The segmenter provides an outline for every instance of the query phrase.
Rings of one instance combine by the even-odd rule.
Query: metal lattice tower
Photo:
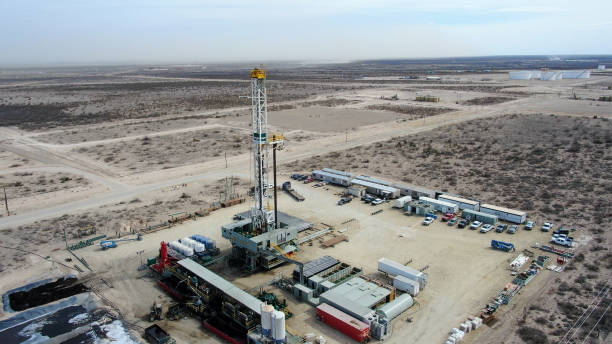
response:
[[[254,192],[255,204],[251,211],[252,223],[253,229],[265,232],[271,220],[265,205],[265,199],[267,198],[268,182],[268,158],[269,152],[268,146],[267,99],[265,81],[266,75],[265,70],[255,68],[251,73],[251,89],[252,111],[252,128],[253,136],[252,147],[254,167]]]

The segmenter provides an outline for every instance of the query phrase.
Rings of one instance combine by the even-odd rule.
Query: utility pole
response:
[[[227,161],[227,152],[223,152],[225,153],[225,168],[229,167],[228,166]]]
[[[6,190],[6,186],[3,186],[4,192],[5,207],[6,207],[7,216],[10,216],[10,213],[8,205],[7,195]]]

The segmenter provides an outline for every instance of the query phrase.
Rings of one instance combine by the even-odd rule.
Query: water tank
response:
[[[205,246],[202,244],[198,242],[187,237],[180,239],[180,243],[191,248],[197,253],[205,252],[206,250]]]
[[[389,321],[393,319],[398,316],[413,305],[414,302],[412,297],[408,294],[402,294],[401,296],[377,309],[377,313],[384,316]]]
[[[204,244],[207,250],[215,249],[216,245],[214,240],[208,238],[198,234],[194,235],[192,235],[191,238],[192,239],[202,244]]]
[[[273,334],[271,332],[272,330],[272,313],[274,312],[274,308],[272,305],[268,305],[262,302],[261,307],[261,318],[262,334],[267,337],[269,337]]]
[[[285,342],[285,313],[278,311],[274,311],[272,314],[272,331],[273,335],[272,338],[274,339],[275,343],[280,344]]]
[[[174,241],[170,243],[169,247],[178,253],[179,253],[187,257],[193,256],[194,253],[192,248],[182,244],[177,241]]]

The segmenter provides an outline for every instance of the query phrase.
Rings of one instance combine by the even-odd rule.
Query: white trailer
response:
[[[480,212],[495,215],[501,220],[519,224],[525,223],[526,219],[527,213],[522,211],[501,207],[496,206],[488,204],[482,204],[480,207]]]
[[[407,266],[401,264],[392,260],[385,258],[381,258],[378,262],[378,270],[384,273],[394,276],[403,276],[407,278],[415,281],[419,283],[419,289],[422,291],[427,283],[428,278],[427,274],[423,272]]]
[[[460,197],[445,194],[443,195],[438,196],[438,200],[455,204],[462,210],[467,209],[477,211],[479,211],[480,205],[481,204],[477,201],[472,200]]]
[[[459,208],[457,204],[443,201],[427,197],[420,197],[419,200],[420,201],[426,204],[428,204],[434,207],[434,209],[443,213],[455,213],[457,212]]]
[[[314,170],[312,173],[313,178],[319,180],[325,181],[331,183],[347,187],[351,185],[351,177],[344,176],[331,173],[319,170]]]
[[[401,275],[397,275],[393,280],[393,286],[397,289],[408,293],[412,296],[416,296],[419,292],[419,286],[420,286],[418,282],[408,278]]]
[[[413,197],[409,196],[404,196],[400,198],[396,199],[393,206],[395,208],[403,208],[405,204],[411,201]]]

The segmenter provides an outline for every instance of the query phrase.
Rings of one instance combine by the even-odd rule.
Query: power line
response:
[[[568,343],[576,334],[578,330],[582,327],[584,323],[590,316],[597,307],[607,296],[610,287],[606,284],[583,313],[572,326],[564,336],[559,343]],[[603,296],[591,310],[591,307],[603,293]],[[567,337],[572,331],[573,330],[572,336]],[[584,315],[588,312],[589,312],[585,318]],[[590,313],[589,311],[590,308]]]
[[[603,318],[612,304],[612,302],[610,302],[607,307],[595,324],[588,333],[585,337],[582,343],[583,344],[584,344],[592,332]]]

